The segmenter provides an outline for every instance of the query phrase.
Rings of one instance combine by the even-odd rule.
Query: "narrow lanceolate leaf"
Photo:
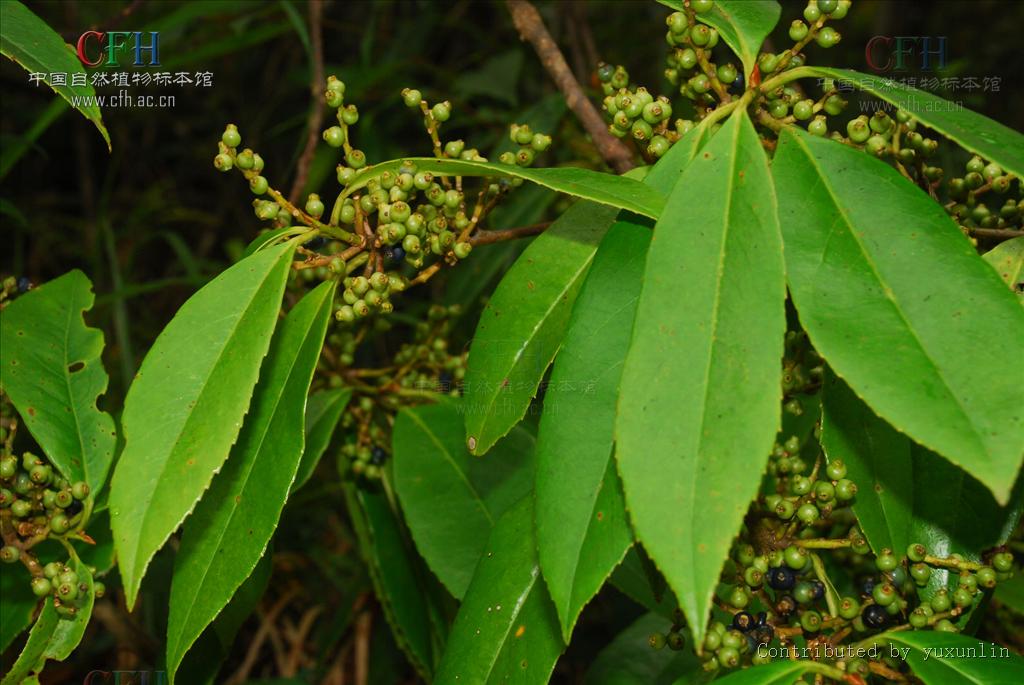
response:
[[[556,613],[543,582],[536,556],[533,526],[532,498],[526,497],[505,513],[493,530],[468,591],[457,615],[434,684],[439,685],[459,685],[469,683],[483,685],[513,683],[527,685],[547,683],[558,657],[564,649]]]
[[[656,613],[646,613],[615,637],[611,643],[601,651],[587,670],[584,685],[671,685],[679,678],[692,685],[708,681],[713,678],[713,674],[704,669],[701,662],[690,648],[679,651],[668,649],[655,650],[651,648],[650,636],[655,633],[667,634],[672,628],[671,620]]]
[[[776,0],[716,0],[711,10],[703,14],[696,15],[698,20],[717,29],[722,39],[740,58],[744,66],[744,74],[748,78],[755,65],[759,51],[764,40],[776,25],[781,13],[781,7]],[[683,9],[683,0],[658,0],[663,4],[678,11]]]
[[[1024,358],[1024,310],[941,207],[886,164],[855,149],[787,128],[781,136],[773,167],[779,196],[790,292],[812,341],[834,370],[880,415],[896,428],[972,472],[1005,503],[1024,454],[1024,364],[1007,365],[1003,360]],[[964,355],[964,349],[1000,349],[1000,355]]]
[[[128,605],[133,606],[146,568],[155,553],[190,512],[226,459],[237,437],[274,329],[294,246],[289,244],[264,250],[232,266],[188,300],[154,343],[127,395],[123,417],[126,445],[113,476],[110,497],[111,522]]]
[[[623,558],[633,541],[612,456],[615,411],[623,363],[628,349],[651,234],[648,226],[624,217],[614,224],[602,241],[574,306],[565,339],[548,384],[539,432],[535,514],[540,566],[559,615],[563,636],[567,643],[579,614]],[[676,143],[645,177],[644,183],[667,196],[703,141],[707,127],[700,126]]]
[[[346,186],[345,194],[352,194],[386,171],[395,172],[403,166],[413,165],[419,170],[442,176],[494,177],[499,178],[521,178],[553,190],[609,207],[628,210],[650,218],[657,218],[665,204],[663,196],[633,178],[603,173],[581,168],[528,168],[496,163],[434,158],[408,158],[375,164],[362,170],[357,177]]]
[[[29,679],[31,674],[35,674],[42,670],[46,660],[45,653],[54,634],[60,619],[51,601],[45,601],[38,617],[33,625],[26,642],[16,660],[4,677],[0,685],[21,685]]]
[[[807,73],[811,75],[840,79],[906,111],[922,124],[931,128],[957,143],[964,148],[1000,165],[1004,170],[1019,177],[1024,175],[1024,135],[1002,124],[947,100],[891,79],[850,70],[822,67],[806,67]]]
[[[984,259],[994,268],[1003,280],[1018,296],[1024,305],[1024,236],[1006,241],[983,255]]]
[[[290,491],[294,492],[307,482],[312,475],[320,459],[327,448],[336,427],[352,395],[352,389],[343,387],[325,390],[314,393],[307,400],[305,420],[305,445],[297,473]]]
[[[394,483],[407,524],[419,551],[442,584],[459,600],[464,596],[494,524],[507,509],[529,492],[534,479],[534,438],[523,428],[517,427],[492,450],[486,459],[471,456],[465,446],[461,413],[454,403],[443,403],[406,408],[399,413],[394,425],[392,442]]]
[[[635,533],[674,591],[700,642],[724,559],[757,488],[780,422],[782,340],[785,327],[783,266],[775,200],[765,155],[748,116],[733,116],[705,146],[681,176],[654,231],[630,349],[624,367],[616,428],[616,456]]]
[[[620,220],[605,236],[573,312],[564,346],[556,362],[545,397],[538,442],[538,466],[536,482],[536,521],[539,556],[545,579],[557,610],[563,635],[567,642],[580,612],[623,557],[633,540],[612,455],[616,403],[625,355],[628,346],[651,233],[647,227]]]
[[[852,508],[864,534],[875,553],[886,547],[902,555],[911,542],[915,483],[910,441],[877,416],[845,383],[833,374],[828,374],[822,392],[823,411],[821,429],[821,445],[829,461],[841,460],[847,465],[848,477],[859,487]]]
[[[175,562],[170,599],[167,635],[167,668],[171,683],[183,655],[231,599],[264,554],[284,506],[303,451],[304,437],[303,423],[307,394],[326,333],[336,281],[327,281],[308,294],[293,308],[274,334],[247,417],[229,459],[187,522]]]
[[[1024,676],[1024,658],[999,645],[983,641],[970,636],[929,630],[917,631],[889,632],[885,634],[894,651],[898,648],[901,656],[911,668],[912,673],[926,685],[1018,685]]]
[[[501,281],[481,315],[473,340],[465,383],[465,424],[468,447],[473,454],[484,454],[523,417],[547,368],[561,343],[576,295],[602,238],[614,220],[616,210],[581,201],[570,208],[549,228],[532,242]]]
[[[104,343],[102,331],[85,326],[82,313],[90,309],[94,300],[90,280],[80,271],[74,270],[21,296],[7,307],[0,318],[0,345],[2,352],[0,383],[48,459],[69,480],[85,480],[95,492],[104,484],[113,457],[115,438],[113,418],[96,407],[97,398],[107,390],[108,378],[100,358]]]
[[[432,678],[442,636],[435,635],[432,626],[436,624],[434,617],[438,611],[434,604],[435,599],[420,573],[428,573],[415,553],[402,530],[401,525],[384,494],[346,485],[344,491],[347,508],[359,541],[363,558],[367,565],[376,595],[397,643],[421,677],[428,682],[440,682]]]
[[[74,49],[63,41],[62,37],[22,3],[16,0],[5,0],[0,6],[0,52],[30,72],[48,74],[55,72],[69,74],[84,71],[84,67],[75,57]],[[103,123],[100,110],[94,101],[95,93],[93,86],[86,81],[83,85],[70,85],[70,77],[65,85],[52,85],[47,77],[44,82],[95,125],[110,149],[110,137]]]

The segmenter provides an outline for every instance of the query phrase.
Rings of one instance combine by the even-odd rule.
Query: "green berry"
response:
[[[984,170],[986,165],[981,158],[975,155],[966,164],[966,172],[980,173]]]
[[[651,633],[648,638],[648,643],[652,649],[659,650],[665,647],[666,643],[666,638],[664,634],[660,633]]]
[[[53,580],[57,578],[63,570],[63,566],[56,562],[50,562],[45,565],[43,569],[44,576],[48,579]]]
[[[432,117],[439,122],[445,122],[450,118],[451,112],[451,104],[449,101],[446,101],[435,104],[431,110]]]
[[[874,156],[879,157],[883,156],[887,151],[888,147],[888,141],[881,135],[876,134],[868,138],[866,142],[866,149],[868,153]]]
[[[805,8],[803,14],[806,21],[810,23],[816,22],[821,17],[821,13],[816,4],[809,2]]]
[[[695,93],[702,94],[707,92],[711,87],[710,82],[707,76],[703,74],[697,74],[688,81],[689,86]]]
[[[793,107],[793,114],[796,119],[801,121],[805,121],[809,119],[813,116],[813,110],[814,102],[809,99],[798,101]]]
[[[419,107],[422,100],[422,95],[420,91],[415,89],[405,88],[401,94],[405,105],[411,108]]]
[[[343,146],[346,140],[345,131],[339,126],[331,126],[323,132],[323,138],[330,147],[339,148]]]
[[[216,155],[214,161],[214,165],[217,170],[224,172],[230,171],[233,167],[233,162],[231,158],[228,154],[223,153]]]
[[[15,563],[20,559],[21,551],[16,547],[8,545],[0,548],[0,562],[7,563]]]
[[[923,563],[915,563],[910,566],[909,571],[914,582],[921,586],[926,585],[931,576],[931,567]]]
[[[241,170],[251,170],[255,163],[255,159],[253,151],[247,148],[236,155],[235,159],[235,163]]]
[[[105,594],[105,584],[101,582],[95,582],[93,588],[94,595],[96,599],[101,599]]]
[[[71,485],[71,495],[77,500],[81,501],[86,499],[90,493],[90,489],[87,483],[80,481]]]
[[[713,6],[713,0],[691,0],[690,7],[698,14],[703,14],[711,10]]]
[[[269,188],[268,180],[262,176],[256,176],[250,179],[250,188],[253,193],[257,195],[265,194]]]
[[[791,24],[789,30],[789,38],[795,42],[802,41],[807,35],[809,30],[807,25],[802,20],[794,20]]]
[[[705,652],[714,652],[722,645],[722,633],[709,629],[705,635],[704,643],[703,644]]]
[[[355,314],[352,306],[347,304],[339,307],[335,313],[335,319],[340,322],[345,323],[350,323],[355,320]]]
[[[724,668],[736,668],[740,663],[740,654],[737,648],[731,647],[723,647],[718,650],[716,657],[719,664]]]
[[[899,562],[897,558],[889,548],[883,548],[876,559],[875,563],[877,570],[884,572],[889,572],[895,570]]]
[[[818,0],[817,4],[818,8],[822,13],[831,15],[837,8],[838,6],[838,0]]]
[[[952,598],[953,604],[958,607],[964,608],[970,605],[973,601],[973,596],[970,591],[963,587],[958,587],[954,592]]]
[[[471,243],[463,241],[465,242],[457,242],[453,247],[453,251],[456,257],[460,259],[464,259],[469,256],[472,249]]]
[[[52,592],[52,583],[46,577],[37,577],[32,579],[31,584],[31,588],[34,595],[38,597],[44,597],[48,595]]]
[[[73,494],[68,490],[62,490],[56,494],[55,499],[57,506],[63,509],[69,507],[73,501]]]
[[[911,562],[923,562],[927,554],[927,549],[922,543],[911,543],[908,547],[906,554],[908,558]]]
[[[908,620],[911,626],[917,629],[924,629],[928,624],[930,616],[925,606],[919,606],[910,613]]]
[[[854,499],[858,489],[856,484],[852,481],[848,479],[840,479],[835,486],[835,490],[836,498],[841,501],[848,501]]]
[[[798,508],[797,515],[798,519],[806,525],[814,524],[820,517],[820,511],[813,503],[805,503]]]
[[[827,122],[824,116],[818,114],[808,125],[808,131],[811,135],[820,136],[825,136],[827,132]]]
[[[792,569],[799,571],[806,567],[809,560],[809,555],[806,549],[793,545],[785,549],[783,553],[785,564]]]
[[[785,521],[792,519],[796,512],[796,506],[792,501],[785,499],[780,499],[774,508],[774,512],[779,519]]]
[[[70,527],[70,523],[68,518],[64,513],[59,513],[52,516],[50,520],[50,528],[52,532],[59,535],[65,533]]]
[[[695,51],[691,48],[686,48],[678,53],[678,61],[681,68],[685,70],[689,70],[695,67],[698,63],[698,59]]]
[[[831,27],[825,26],[819,31],[815,37],[815,40],[818,45],[823,48],[830,48],[839,43],[841,39],[841,34]]]
[[[792,594],[795,600],[800,604],[808,604],[814,600],[814,590],[811,584],[806,582],[799,582],[793,589]]]
[[[872,596],[876,604],[880,606],[886,607],[890,605],[898,598],[898,594],[894,586],[889,583],[881,583],[875,585],[872,591]]]
[[[997,578],[995,570],[990,567],[982,567],[976,572],[975,577],[978,585],[984,588],[989,589],[994,588],[997,583]]]
[[[949,619],[940,619],[933,627],[935,631],[941,632],[956,633],[960,630]]]
[[[749,604],[750,598],[749,594],[740,586],[736,586],[729,595],[728,604],[734,608],[739,609],[745,608]]]
[[[356,124],[359,118],[358,108],[354,104],[350,104],[342,110],[340,110],[340,115],[342,120],[346,125],[351,126]]]
[[[50,466],[41,464],[35,466],[30,470],[29,475],[32,482],[38,484],[45,484],[49,482],[52,474],[52,470]]]
[[[16,500],[11,504],[10,508],[12,515],[16,518],[27,518],[31,513],[32,507],[29,501],[23,500]]]
[[[222,142],[229,148],[236,148],[241,142],[240,135],[235,124],[228,124],[221,138]]]
[[[812,633],[818,632],[820,630],[822,621],[821,615],[816,611],[808,610],[802,613],[800,617],[800,626],[806,631]]]
[[[828,97],[823,104],[823,108],[828,115],[835,116],[841,114],[845,109],[849,102],[837,93]]]
[[[817,481],[814,487],[814,495],[816,500],[821,503],[831,503],[835,498],[835,487],[827,481]]]
[[[948,590],[942,588],[934,594],[930,601],[930,605],[933,611],[937,613],[942,613],[948,611],[952,605]]]
[[[1000,552],[992,556],[991,565],[997,571],[1003,573],[1007,573],[1011,571],[1013,567],[1013,555],[1008,552]]]
[[[839,480],[845,478],[847,474],[847,469],[844,462],[840,459],[834,459],[827,464],[826,473],[829,479],[834,480]]]
[[[860,604],[856,598],[847,596],[840,601],[838,608],[838,612],[841,617],[848,620],[852,620],[858,616],[860,612]]]
[[[666,638],[666,642],[669,648],[674,651],[679,651],[683,649],[685,645],[685,638],[681,632],[677,630],[674,630],[669,632]]]
[[[77,584],[71,584],[61,583],[57,588],[57,594],[60,599],[66,601],[74,601],[79,596]]]
[[[770,101],[769,104],[768,111],[771,116],[776,119],[781,119],[786,117],[789,111],[789,107],[788,102],[781,98]]]

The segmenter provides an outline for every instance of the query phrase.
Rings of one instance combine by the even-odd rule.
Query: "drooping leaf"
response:
[[[297,473],[291,491],[294,492],[308,481],[328,446],[335,429],[352,395],[352,389],[343,387],[319,391],[310,396],[306,405],[305,428],[305,445]]]
[[[51,463],[70,481],[85,480],[95,493],[104,485],[113,456],[115,441],[114,422],[110,415],[97,409],[97,398],[107,390],[108,378],[100,357],[104,344],[102,331],[85,325],[82,315],[91,308],[94,300],[91,282],[80,270],[74,270],[23,295],[6,307],[0,320],[0,341],[3,351],[3,362],[0,366],[0,381],[25,423]]]
[[[275,331],[246,420],[230,457],[187,522],[175,559],[167,631],[167,672],[172,685],[177,668],[188,649],[227,604],[261,559],[275,530],[297,470],[304,446],[303,420],[308,390],[329,322],[336,281],[326,281],[299,301]]]
[[[803,324],[816,348],[853,390],[894,427],[967,469],[1005,502],[1024,454],[1024,365],[1006,365],[1002,360],[1024,358],[1024,311],[943,210],[890,166],[855,149],[787,128],[782,134],[772,169],[778,189],[790,291]],[[964,355],[964,349],[1000,349],[1001,355]]]
[[[253,572],[237,591],[228,604],[188,651],[177,670],[178,681],[194,685],[213,685],[224,660],[228,657],[237,633],[248,616],[254,611],[263,595],[269,582],[272,570],[271,553],[262,557]]]
[[[464,596],[494,524],[508,508],[529,492],[534,479],[534,438],[524,428],[515,428],[483,459],[470,455],[464,446],[462,414],[454,402],[405,408],[399,412],[393,427],[393,471],[395,488],[408,526],[418,549],[430,568],[454,597],[460,599]]]
[[[484,454],[522,418],[561,342],[573,303],[601,239],[610,226],[617,212],[612,208],[581,202],[571,207],[527,248],[499,284],[482,314],[473,339],[465,382],[465,423],[468,447],[473,454]]]
[[[635,533],[676,594],[699,642],[724,559],[758,486],[780,422],[782,340],[785,327],[783,266],[775,200],[765,155],[749,118],[741,114],[728,120],[683,172],[654,231],[618,405],[616,457]]]
[[[929,630],[923,631],[885,632],[885,636],[894,648],[899,648],[914,675],[926,685],[949,685],[953,683],[967,685],[1017,685],[1024,676],[1024,658],[999,645],[994,644],[966,635]]]
[[[455,621],[434,682],[439,685],[516,683],[526,685],[547,683],[558,657],[564,649],[556,613],[543,582],[536,556],[533,526],[532,498],[525,497],[500,518],[492,532]]]
[[[557,611],[566,642],[580,613],[622,559],[634,541],[625,510],[620,483],[612,457],[614,425],[623,362],[628,349],[651,235],[649,226],[622,216],[604,236],[573,308],[562,349],[557,358],[547,387],[539,432],[535,514],[540,564]],[[675,144],[644,178],[644,183],[667,195],[702,143],[706,128],[699,126]]]
[[[33,615],[39,600],[32,592],[29,584],[20,570],[9,567],[0,567],[0,622],[0,655],[4,652],[16,637],[32,625]]]
[[[618,176],[575,167],[553,168],[529,168],[497,163],[435,158],[407,158],[377,164],[364,168],[346,187],[345,194],[349,195],[366,186],[370,180],[378,177],[386,171],[395,172],[403,166],[414,164],[418,170],[441,176],[453,176],[511,178],[521,178],[556,191],[617,209],[625,209],[650,218],[657,218],[664,205],[664,198],[654,190],[627,176]]]
[[[20,65],[30,73],[50,74],[55,72],[68,74],[67,85],[53,85],[48,77],[43,81],[94,124],[104,138],[109,151],[111,144],[109,135],[103,123],[100,110],[95,101],[95,91],[87,79],[84,85],[72,85],[70,74],[86,72],[76,57],[73,48],[65,43],[59,34],[18,0],[5,0],[0,6],[0,52]]]
[[[686,682],[695,685],[709,680],[714,675],[704,670],[693,651],[687,648],[681,651],[652,649],[649,639],[653,633],[665,634],[671,629],[672,621],[656,613],[646,613],[616,636],[612,642],[602,650],[587,670],[584,685],[672,685],[677,679],[687,677]]]
[[[29,680],[31,674],[35,674],[42,670],[46,660],[45,653],[48,647],[60,620],[52,601],[45,601],[43,606],[29,634],[27,641],[18,657],[4,677],[0,685],[22,685]]]
[[[911,542],[914,497],[916,488],[910,441],[882,420],[841,380],[833,374],[827,375],[822,392],[823,411],[821,429],[821,445],[829,461],[842,460],[847,466],[848,477],[859,487],[852,507],[862,531],[876,554],[886,547],[901,555]],[[936,493],[926,493],[927,498]]]
[[[432,679],[444,636],[437,635],[432,627],[436,622],[432,615],[437,614],[434,597],[421,574],[427,572],[406,537],[385,495],[346,484],[344,492],[346,504],[360,543],[363,558],[368,567],[376,595],[397,643],[421,677],[428,682],[441,682]]]
[[[814,663],[807,660],[800,659],[794,660],[777,661],[766,665],[759,665],[733,672],[715,680],[716,683],[723,683],[727,685],[789,685],[810,671],[809,665]],[[690,681],[684,678],[677,681],[675,685],[687,685]]]
[[[740,58],[744,66],[744,73],[748,81],[763,42],[776,25],[781,13],[781,7],[776,0],[716,0],[710,11],[696,15],[698,20],[717,29],[722,39]],[[658,0],[663,4],[678,11],[683,11],[683,0]]]
[[[240,429],[274,329],[294,245],[286,244],[256,253],[226,270],[187,301],[154,343],[128,393],[123,418],[126,445],[113,476],[110,498],[111,522],[128,605],[133,606],[147,566],[152,557],[187,516],[226,459]]]
[[[1024,136],[1019,132],[989,118],[925,91],[914,88],[892,79],[850,70],[815,66],[806,68],[807,74],[839,79],[905,110],[919,122],[952,140],[964,148],[1002,166],[1004,170],[1019,177],[1024,175]]]
[[[1024,235],[1004,242],[983,255],[984,259],[995,269],[1002,279],[1018,296],[1024,305]]]

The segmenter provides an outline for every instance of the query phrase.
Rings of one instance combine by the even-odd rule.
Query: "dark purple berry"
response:
[[[327,241],[325,237],[321,236],[317,236],[304,244],[304,248],[311,250],[317,250],[324,246]]]
[[[812,599],[817,600],[823,598],[825,594],[825,586],[822,581],[815,579],[809,582],[811,589],[811,595]]]
[[[753,616],[749,613],[745,611],[741,611],[734,615],[732,623],[732,628],[744,633],[750,631],[756,624]]]
[[[795,574],[793,570],[785,566],[781,566],[769,569],[768,576],[769,585],[774,589],[779,590],[787,590],[792,589],[795,583]]]
[[[735,91],[743,91],[745,86],[744,76],[742,72],[738,72],[736,78],[731,85],[731,89]]]
[[[381,466],[387,459],[387,453],[380,446],[374,446],[371,452],[370,464]]]
[[[750,634],[754,641],[758,645],[764,645],[770,643],[774,637],[774,628],[770,625],[765,624],[763,625],[759,625],[752,630]]]
[[[864,608],[861,616],[864,623],[867,627],[874,628],[881,628],[885,626],[888,621],[889,616],[885,608],[876,604],[872,604]]]
[[[17,281],[17,285],[19,292],[23,293],[28,291],[31,287],[31,282],[29,278],[25,276],[21,276]]]
[[[756,621],[756,626],[763,626],[767,625],[767,612],[762,611],[757,614]]]
[[[394,262],[398,263],[402,261],[405,257],[406,253],[403,247],[399,246],[391,247],[391,258]]]

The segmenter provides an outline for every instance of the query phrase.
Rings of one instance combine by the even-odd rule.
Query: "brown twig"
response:
[[[322,30],[321,31],[323,5],[322,0],[312,0],[309,4],[309,29],[312,57],[311,94],[314,99],[307,122],[307,137],[304,149],[298,160],[294,182],[288,196],[291,203],[297,203],[308,178],[309,169],[313,160],[322,125],[325,101],[323,92],[325,85]]]
[[[275,603],[268,611],[260,610],[260,626],[250,643],[243,661],[236,671],[226,682],[230,685],[237,685],[246,681],[256,663],[263,644],[270,636],[273,622],[289,603],[299,592],[299,588],[289,588]]]
[[[632,153],[620,140],[611,135],[602,117],[594,105],[586,96],[567,63],[560,49],[551,36],[533,4],[527,0],[506,0],[514,24],[522,39],[531,43],[545,68],[565,98],[568,106],[575,114],[591,137],[603,159],[618,173],[625,173],[635,166]]]
[[[494,230],[482,231],[471,237],[470,242],[474,247],[509,240],[532,236],[540,234],[550,226],[551,222],[543,222],[504,230]]]
[[[971,236],[981,238],[985,238],[999,240],[1007,240],[1018,237],[1024,236],[1024,230],[1012,229],[998,229],[976,228],[969,228],[968,230]]]
[[[355,643],[354,647],[355,653],[354,657],[355,665],[354,672],[356,685],[366,685],[369,672],[369,656],[373,614],[370,610],[366,610],[360,614],[356,621],[355,632]]]

